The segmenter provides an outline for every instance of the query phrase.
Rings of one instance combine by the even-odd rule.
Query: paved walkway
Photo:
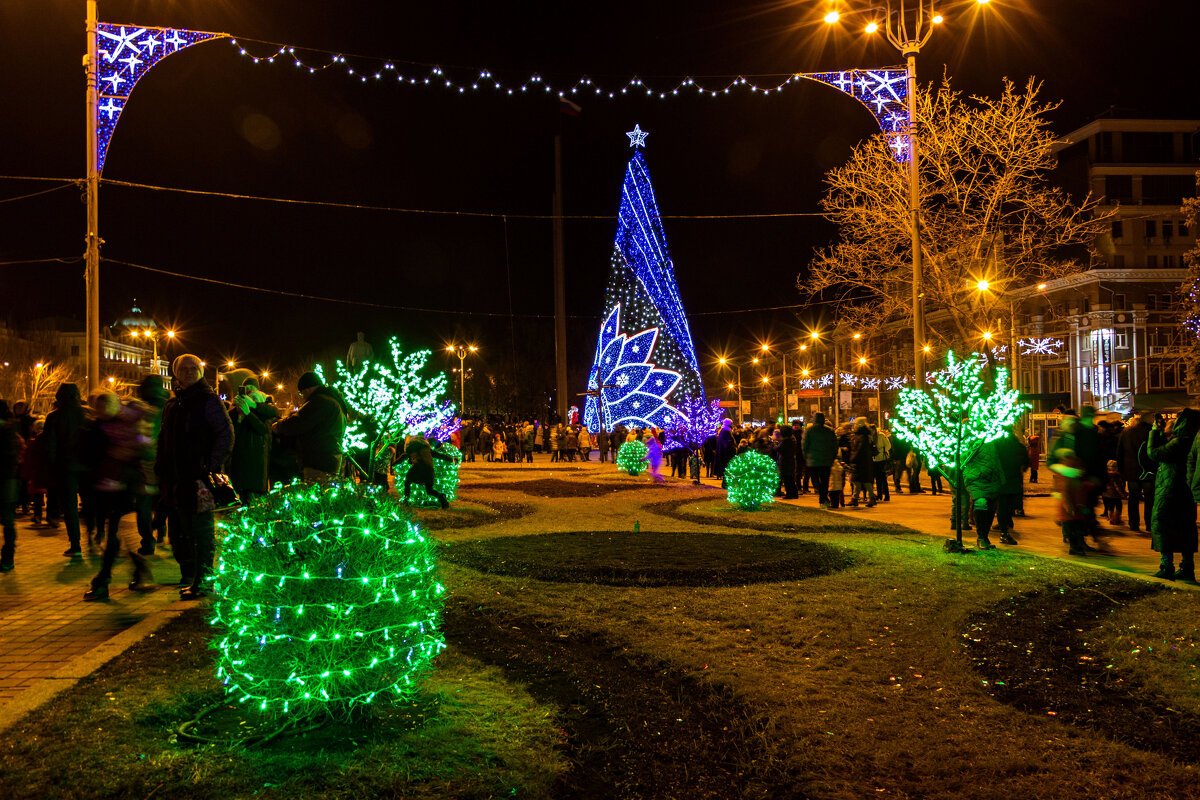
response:
[[[56,531],[34,530],[26,517],[17,519],[18,539],[14,571],[0,575],[0,705],[54,677],[68,662],[93,650],[157,611],[179,603],[175,586],[159,586],[151,592],[135,593],[127,590],[131,569],[128,558],[120,559],[115,568],[108,601],[85,603],[81,598],[99,568],[101,555],[85,553],[83,558],[69,559],[61,556],[68,543],[62,526]],[[180,573],[166,548],[149,559],[156,578],[165,582],[177,579]],[[134,526],[133,516],[128,515],[123,524]]]

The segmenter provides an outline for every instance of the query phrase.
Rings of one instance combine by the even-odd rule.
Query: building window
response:
[[[1194,174],[1171,175],[1149,175],[1143,176],[1143,203],[1149,205],[1161,205],[1176,206],[1180,205],[1184,197],[1194,196],[1195,190],[1195,181]]]
[[[1114,310],[1127,310],[1127,296],[1124,294],[1114,294]]]
[[[1164,268],[1172,269],[1176,267],[1176,262],[1174,254],[1168,254],[1163,256],[1162,262]]]
[[[1130,389],[1130,375],[1129,364],[1115,364],[1116,389],[1121,390],[1126,390]]]
[[[1149,369],[1150,389],[1158,389],[1162,388],[1162,377],[1160,364],[1151,364]]]
[[[1172,237],[1174,228],[1172,220],[1162,220],[1162,237]]]
[[[1178,388],[1178,383],[1176,379],[1176,370],[1175,365],[1164,365],[1163,370],[1163,384],[1164,388]]]
[[[1130,201],[1133,199],[1132,182],[1132,176],[1128,175],[1109,175],[1105,177],[1105,193],[1106,197],[1109,202],[1118,201]]]
[[[1150,238],[1157,236],[1157,226],[1155,220],[1146,220],[1144,223],[1145,237]]]
[[[1123,222],[1120,220],[1114,220],[1111,224],[1111,235],[1114,240],[1123,238]]]
[[[1158,268],[1158,257],[1154,255],[1148,255],[1147,258],[1147,267],[1152,268]]]
[[[1113,268],[1117,269],[1121,269],[1125,268],[1125,256],[1122,254],[1116,254],[1112,256],[1112,264]]]
[[[1128,332],[1116,332],[1114,338],[1114,347],[1120,349],[1128,349]]]

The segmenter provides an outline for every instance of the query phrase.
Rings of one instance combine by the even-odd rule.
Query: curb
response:
[[[41,681],[0,706],[0,732],[4,732],[35,710],[71,687],[106,663],[158,630],[168,622],[188,610],[189,607],[163,609],[152,612],[137,623],[87,652],[72,659]]]

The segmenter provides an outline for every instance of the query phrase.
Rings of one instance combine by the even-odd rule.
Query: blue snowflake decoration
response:
[[[856,99],[870,111],[887,137],[898,162],[908,160],[910,122],[907,101],[907,71],[902,68],[868,69],[821,73],[806,73],[803,77],[832,86]]]
[[[591,392],[613,383],[599,395],[588,396],[583,421],[593,432],[601,427],[601,399],[603,403],[603,425],[610,430],[619,421],[641,426],[669,427],[679,416],[670,399],[673,390],[702,399],[703,388],[694,347],[668,250],[652,185],[641,149],[636,149],[626,169],[604,309],[606,317],[599,336],[588,387]],[[641,375],[640,369],[613,374],[616,364],[613,342],[621,338],[622,364],[656,368],[654,373],[630,388],[630,382]],[[618,408],[609,408],[610,392],[637,392]],[[647,405],[649,395],[661,400],[652,407]],[[624,343],[625,331],[640,331]],[[616,386],[617,379],[628,381]]]
[[[224,38],[226,34],[175,29],[98,23],[96,31],[97,43],[97,89],[98,95],[97,118],[97,167],[102,172],[106,159],[107,150],[119,118],[126,105],[135,85],[145,74],[165,57],[195,44],[215,38]]]
[[[620,316],[621,308],[619,304],[610,314],[602,329],[599,344],[600,355],[594,367],[597,385],[607,387],[599,390],[603,403],[605,423],[610,428],[619,423],[636,427],[657,427],[663,429],[681,424],[684,420],[680,412],[668,403],[667,396],[680,383],[681,377],[678,372],[657,368],[651,359],[660,333],[655,327],[630,336],[621,330]],[[589,397],[589,407],[593,398]]]

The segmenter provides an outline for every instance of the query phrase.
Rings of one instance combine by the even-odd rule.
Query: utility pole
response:
[[[86,54],[83,61],[86,79],[86,121],[87,125],[86,148],[86,262],[85,275],[86,297],[86,341],[87,385],[89,392],[100,385],[99,254],[100,245],[98,211],[99,162],[97,120],[98,98],[97,28],[98,20],[97,0],[86,0]]]
[[[556,370],[556,403],[560,421],[565,423],[567,419],[567,366],[566,341],[565,262],[563,224],[562,134],[556,134],[554,145],[555,169],[555,189],[553,201],[555,332]]]

